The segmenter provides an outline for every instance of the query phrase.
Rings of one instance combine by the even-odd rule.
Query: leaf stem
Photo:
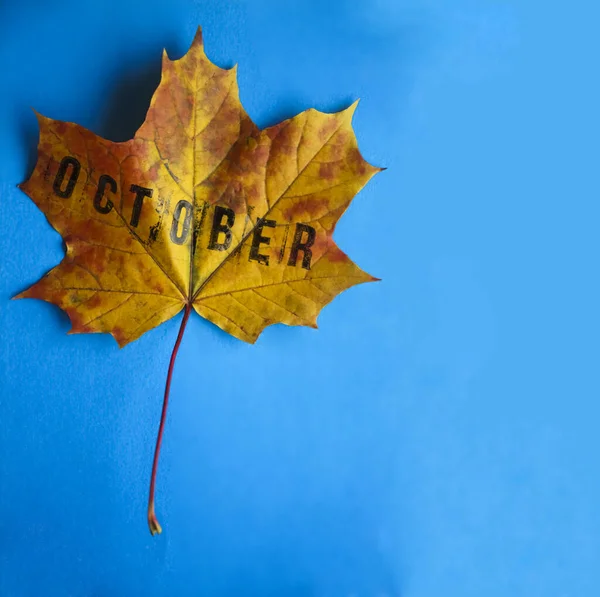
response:
[[[154,500],[156,479],[159,457],[167,411],[170,391],[171,380],[175,362],[178,351],[191,311],[191,303],[187,303],[179,331],[172,353],[169,366],[166,383],[161,416],[157,437],[154,456],[150,483],[148,507],[148,523],[151,534],[153,535],[161,533],[162,529],[156,517]]]

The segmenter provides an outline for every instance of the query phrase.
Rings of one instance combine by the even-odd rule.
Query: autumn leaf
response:
[[[219,69],[205,56],[200,29],[185,57],[172,61],[163,53],[161,82],[152,99],[145,122],[129,142],[109,142],[82,127],[37,115],[40,128],[37,165],[28,181],[21,186],[65,240],[66,254],[62,262],[17,298],[38,298],[54,303],[69,315],[73,333],[105,332],[112,334],[121,347],[183,310],[184,315],[170,363],[152,473],[148,517],[152,534],[161,530],[154,514],[154,484],[174,362],[191,309],[232,335],[252,344],[266,327],[275,323],[316,327],[319,311],[345,288],[376,279],[358,268],[332,241],[335,225],[355,195],[379,169],[367,163],[359,152],[351,121],[356,105],[332,115],[311,109],[262,131],[251,120],[240,103],[235,69]]]

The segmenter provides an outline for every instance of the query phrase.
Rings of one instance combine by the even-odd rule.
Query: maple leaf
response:
[[[239,100],[236,69],[220,69],[205,56],[200,28],[186,56],[172,62],[164,52],[161,81],[152,99],[146,120],[130,142],[110,143],[82,127],[37,115],[40,128],[37,164],[29,180],[21,186],[63,238],[67,252],[62,262],[34,285],[17,296],[42,299],[54,303],[67,313],[73,326],[69,333],[110,332],[121,347],[184,310],[184,314],[170,363],[152,472],[148,516],[151,533],[161,532],[154,513],[154,484],[174,362],[191,309],[244,342],[254,342],[265,327],[274,323],[315,326],[319,311],[338,294],[355,284],[377,280],[357,267],[335,244],[331,234],[353,197],[379,169],[367,163],[359,152],[351,121],[356,105],[332,115],[312,109],[262,131],[249,118]]]

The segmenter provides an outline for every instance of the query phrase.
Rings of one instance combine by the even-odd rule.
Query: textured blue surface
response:
[[[45,2],[38,0],[0,4],[0,314],[0,596],[5,597],[213,596],[217,597],[597,597],[600,593],[599,372],[600,368],[599,179],[598,3],[508,0],[186,1],[132,0]],[[311,106],[334,111],[361,97],[354,123],[362,152],[372,163],[389,167],[360,193],[338,227],[335,238],[359,265],[384,281],[348,290],[322,312],[319,329],[270,327],[255,346],[244,345],[194,315],[185,335],[175,373],[156,500],[164,535],[151,539],[145,523],[147,484],[167,365],[180,316],[120,351],[110,336],[67,336],[68,319],[51,304],[8,300],[61,260],[62,242],[30,200],[15,187],[33,168],[38,127],[29,106],[55,118],[77,122],[115,141],[129,138],[141,122],[159,76],[161,48],[176,58],[185,52],[199,23],[203,25],[208,56],[223,67],[238,63],[241,98],[250,115],[263,127]]]

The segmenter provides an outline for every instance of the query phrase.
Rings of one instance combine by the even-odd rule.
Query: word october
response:
[[[232,241],[232,229],[235,222],[236,214],[232,209],[216,205],[214,209],[210,238],[206,249],[217,251],[225,251],[230,248]],[[307,224],[296,223],[287,266],[296,267],[300,251],[302,255],[301,267],[310,270],[312,255],[310,247],[314,244],[316,233],[315,229]],[[71,198],[81,171],[80,161],[71,156],[67,156],[62,159],[53,183],[53,192],[60,198]],[[173,243],[183,246],[189,238],[194,208],[189,201],[183,199],[178,202],[173,211],[170,233],[170,238]],[[271,238],[264,236],[265,228],[275,228],[277,224],[276,220],[260,219],[251,233],[252,241],[248,260],[269,266],[269,256],[260,252],[264,246],[269,246]],[[115,179],[105,173],[99,177],[96,191],[93,201],[94,209],[101,214],[107,214],[113,209],[114,203],[106,196],[108,190],[114,195],[118,189]],[[152,189],[132,184],[129,191],[136,195],[129,224],[133,228],[138,227],[144,199],[153,195]],[[288,236],[287,229],[279,255],[279,262],[282,261]],[[199,228],[204,220],[208,204],[204,203]],[[196,239],[198,230],[194,230],[193,243]],[[244,233],[242,241],[247,237]]]

